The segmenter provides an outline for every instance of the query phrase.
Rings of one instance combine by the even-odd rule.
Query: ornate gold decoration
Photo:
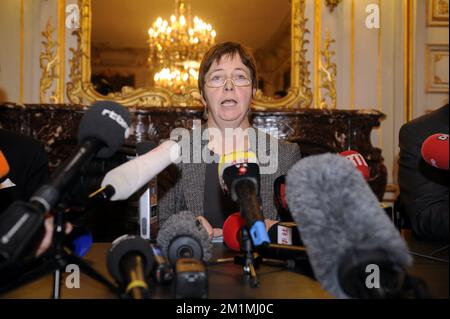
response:
[[[404,45],[403,69],[404,101],[404,108],[405,122],[411,121],[413,117],[413,113],[414,101],[413,97],[414,85],[414,48],[415,44],[414,35],[414,12],[415,10],[413,1],[405,0],[403,2],[403,27],[404,33],[403,37]]]
[[[57,94],[59,98],[59,102],[62,103],[64,102],[64,98],[65,74],[65,47],[66,27],[65,23],[66,17],[65,9],[66,7],[65,0],[58,0],[58,43],[58,48],[57,52],[58,56],[58,73],[57,90]]]
[[[25,45],[24,34],[24,0],[21,0],[20,3],[20,72],[20,86],[19,101],[22,105],[24,102],[24,49]]]
[[[46,93],[49,88],[53,85],[54,80],[58,78],[56,66],[58,61],[57,50],[58,42],[52,40],[54,30],[56,29],[51,26],[51,22],[49,18],[45,30],[41,33],[44,38],[42,42],[44,46],[44,51],[40,55],[40,67],[42,72],[40,82],[40,102],[43,103],[45,102]],[[49,98],[50,103],[58,103],[59,100],[54,90]]]
[[[355,49],[356,45],[355,36],[355,0],[351,0],[351,24],[350,29],[351,27],[350,38],[350,65],[349,69],[350,75],[350,109],[353,110],[355,109]]]
[[[183,92],[186,86],[196,86],[198,79],[198,73],[201,60],[204,54],[215,42],[216,31],[212,29],[212,26],[196,16],[192,20],[191,15],[191,0],[175,0],[175,14],[170,16],[170,23],[159,16],[148,31],[149,39],[149,67],[155,84],[159,87],[163,87],[176,92]]]
[[[321,95],[320,86],[320,76],[319,72],[320,58],[320,54],[322,35],[321,27],[322,17],[322,0],[315,0],[314,3],[314,49],[313,53],[314,57],[314,86],[313,84],[314,90],[314,108],[320,108]]]
[[[427,26],[448,26],[449,16],[449,0],[427,0]]]
[[[325,3],[328,8],[329,8],[330,12],[334,12],[333,11],[335,8],[342,0],[325,0]]]
[[[330,101],[331,108],[336,110],[336,81],[337,69],[335,63],[331,62],[332,58],[335,54],[335,51],[330,50],[331,44],[335,43],[335,40],[330,38],[329,30],[326,30],[326,36],[324,42],[324,48],[321,52],[324,62],[320,61],[320,71],[321,83],[320,88],[324,88],[327,92],[320,102],[320,108],[329,108],[329,105],[326,101],[326,97],[328,97]]]
[[[151,107],[156,106],[160,107],[175,106],[202,106],[198,88],[188,87],[183,94],[176,94],[165,89],[157,88],[145,89],[123,88],[121,92],[117,92],[106,96],[96,92],[91,82],[91,66],[90,62],[91,52],[90,42],[91,34],[91,0],[79,0],[81,18],[80,29],[74,31],[77,38],[77,48],[71,48],[72,56],[69,62],[70,66],[70,81],[67,85],[67,94],[70,102],[80,104],[90,104],[95,101],[108,99],[113,100],[125,106],[146,106]],[[308,64],[306,57],[307,50],[305,46],[309,41],[304,37],[309,32],[306,28],[305,7],[306,0],[291,0],[292,5],[291,26],[291,86],[286,96],[276,100],[262,95],[261,91],[257,93],[252,106],[256,109],[266,109],[276,107],[286,107],[291,108],[310,107],[312,100],[309,77]]]
[[[82,62],[83,49],[81,43],[81,36],[79,30],[76,30],[71,33],[76,36],[77,40],[77,49],[71,48],[69,49],[72,54],[72,58],[69,59],[70,71],[69,77],[71,81],[67,83],[66,87],[67,91],[67,95],[69,99],[72,103],[78,104],[82,104],[82,98],[83,94],[82,89],[81,60]]]
[[[439,0],[438,5],[438,12],[440,15],[444,15],[448,16],[449,12],[449,1],[447,0]]]
[[[425,77],[426,79],[426,93],[449,93],[449,78],[448,74],[449,56],[449,48],[448,44],[427,44],[425,53],[426,59]]]

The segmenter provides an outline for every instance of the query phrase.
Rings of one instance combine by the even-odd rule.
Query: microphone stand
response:
[[[243,256],[236,256],[234,259],[235,264],[243,265],[243,270],[245,275],[250,275],[250,287],[255,288],[259,287],[259,282],[258,277],[256,272],[256,268],[259,264],[260,258],[258,255],[255,260],[255,254],[253,250],[252,242],[248,231],[246,227],[242,227],[242,242],[241,251],[243,252]]]
[[[65,231],[65,206],[60,204],[55,209],[54,220],[53,245],[50,251],[46,255],[50,258],[40,257],[44,262],[34,269],[21,275],[19,278],[13,278],[12,282],[0,287],[0,294],[6,293],[26,284],[34,281],[54,271],[53,282],[53,286],[52,299],[59,299],[61,295],[61,271],[65,271],[67,265],[76,264],[83,273],[102,284],[115,294],[120,295],[118,287],[112,283],[88,264],[81,258],[64,248],[64,241],[66,236]]]

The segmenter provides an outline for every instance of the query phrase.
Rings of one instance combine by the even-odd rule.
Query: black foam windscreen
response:
[[[260,184],[260,176],[259,165],[256,163],[235,163],[237,164],[230,165],[223,170],[222,178],[230,194],[233,201],[238,201],[238,195],[236,189],[236,185],[244,181],[247,181],[253,184],[256,194],[259,194]]]
[[[107,255],[107,267],[110,274],[119,282],[123,283],[125,279],[122,272],[121,263],[126,256],[135,255],[140,255],[143,259],[144,263],[144,276],[148,277],[154,265],[154,259],[150,244],[147,240],[136,236],[129,235],[125,235],[116,239],[113,243]]]
[[[122,145],[129,134],[131,122],[131,116],[127,109],[117,103],[110,101],[100,101],[93,104],[81,119],[78,134],[78,142],[81,144],[86,138],[95,138],[103,142],[104,146],[98,152],[96,156],[99,158],[107,158],[113,155]]]

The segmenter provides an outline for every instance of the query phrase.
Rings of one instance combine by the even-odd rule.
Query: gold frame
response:
[[[449,17],[447,12],[447,15],[440,14],[439,10],[444,9],[439,6],[441,4],[434,0],[427,0],[426,6],[427,26],[432,27],[442,27],[449,26]]]
[[[40,64],[41,73],[40,84],[40,103],[45,103],[46,99],[47,91],[53,87],[54,81],[59,78],[58,73],[58,69],[57,67],[59,62],[58,51],[58,42],[53,39],[53,33],[55,29],[52,25],[50,17],[46,25],[45,30],[41,34],[44,38],[42,42],[44,49],[41,53],[39,58]],[[54,89],[49,98],[49,103],[57,103],[61,102],[61,96],[58,95],[57,89]]]
[[[437,76],[435,72],[436,68],[436,63],[435,59],[439,57],[447,56],[448,58],[449,52],[449,44],[427,44],[425,51],[425,76],[426,82],[425,93],[449,93],[449,84],[441,81]]]
[[[91,32],[91,0],[78,0],[80,11],[80,29],[72,32],[77,38],[77,48],[71,48],[72,57],[69,61],[70,66],[69,81],[66,86],[68,99],[73,103],[80,104],[90,104],[98,100],[113,100],[125,106],[167,107],[172,106],[201,106],[200,94],[197,88],[189,88],[184,95],[175,94],[167,90],[159,88],[153,88],[149,89],[124,87],[121,92],[117,92],[105,96],[96,92],[90,80],[91,76],[91,48],[90,44]],[[309,62],[305,60],[307,50],[305,46],[309,41],[304,36],[309,32],[306,28],[306,21],[305,14],[306,0],[291,0],[291,85],[286,96],[279,99],[264,96],[258,90],[252,105],[254,109],[264,109],[282,107],[293,108],[310,107],[312,102],[308,66]]]

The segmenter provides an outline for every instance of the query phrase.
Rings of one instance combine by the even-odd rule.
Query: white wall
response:
[[[14,0],[3,0],[0,5],[0,42],[2,46],[0,53],[0,89],[3,93],[4,99],[11,101],[19,101],[20,97],[20,29],[20,1]]]

